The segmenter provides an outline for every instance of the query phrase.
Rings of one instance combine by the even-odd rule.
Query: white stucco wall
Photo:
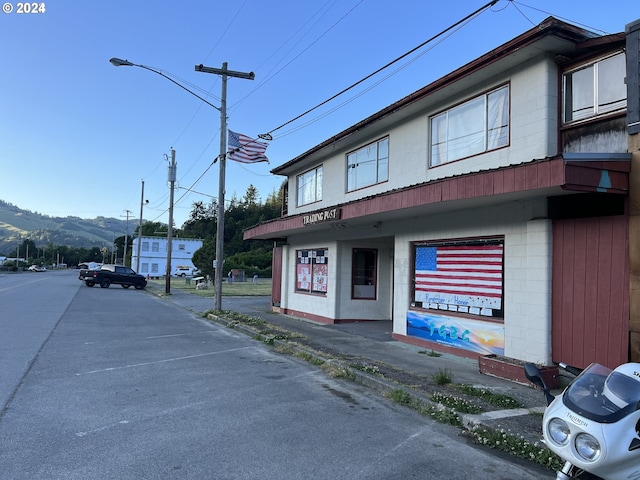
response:
[[[346,229],[338,234],[324,233],[308,236],[289,237],[289,244],[283,247],[283,279],[281,289],[281,308],[301,312],[307,312],[327,319],[370,320],[390,320],[392,313],[392,273],[394,241],[392,237],[363,238],[363,231],[359,229]],[[327,247],[329,256],[329,268],[328,291],[326,296],[295,291],[296,283],[296,251],[303,249],[318,249]],[[375,300],[351,299],[352,263],[352,252],[354,248],[369,248],[378,250],[377,296]]]
[[[472,90],[465,90],[463,97],[458,91],[445,102],[441,102],[426,109],[423,114],[395,126],[384,132],[376,134],[366,141],[342,150],[338,150],[318,164],[323,164],[323,196],[322,201],[296,208],[296,174],[289,177],[289,215],[322,209],[330,206],[437,179],[531,161],[557,154],[557,136],[558,100],[557,67],[550,57],[542,56],[530,62],[483,83]],[[434,168],[428,168],[429,143],[429,117],[508,82],[510,86],[510,143],[508,147],[438,166]],[[352,192],[346,192],[346,153],[361,147],[389,135],[389,181]]]

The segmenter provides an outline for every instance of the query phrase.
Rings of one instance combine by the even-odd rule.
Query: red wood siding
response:
[[[613,367],[628,361],[629,309],[628,216],[619,216],[561,220],[554,221],[553,229],[552,318],[552,358],[554,362],[564,362],[582,367],[594,362]]]
[[[515,194],[551,188],[590,192],[604,192],[626,194],[628,190],[628,173],[630,169],[630,162],[568,162],[560,157],[506,167],[484,172],[471,173],[412,186],[388,192],[339,205],[332,205],[341,207],[341,222],[347,222],[351,219],[359,219],[366,216],[398,211],[399,215],[412,215],[410,211],[401,212],[406,209],[439,204],[445,202],[486,197],[503,194]],[[245,240],[256,238],[280,238],[304,229],[303,213],[266,222],[246,230],[243,235]],[[540,195],[549,196],[548,191]]]
[[[283,265],[282,264],[282,247],[273,247],[272,264],[272,292],[271,296],[272,306],[280,307],[281,303],[281,294],[282,272]]]

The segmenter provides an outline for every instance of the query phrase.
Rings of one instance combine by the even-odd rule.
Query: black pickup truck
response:
[[[92,270],[84,269],[79,271],[79,279],[84,282],[88,287],[92,287],[97,284],[103,288],[107,288],[112,284],[119,284],[124,288],[128,288],[133,285],[136,289],[144,289],[147,284],[146,278],[142,275],[138,274],[130,268],[125,266],[111,265],[103,265],[99,270]]]

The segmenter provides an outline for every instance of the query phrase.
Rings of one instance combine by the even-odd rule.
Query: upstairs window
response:
[[[388,144],[388,138],[385,138],[347,154],[347,190],[352,191],[383,182],[388,180],[389,155]]]
[[[509,139],[509,85],[500,88],[472,99],[435,116],[430,119],[431,128],[430,161],[431,166],[435,166],[496,149],[508,145]]]
[[[623,52],[584,66],[584,65],[563,75],[563,107],[564,112],[563,121],[566,123],[594,117],[607,113],[625,109],[627,93],[625,81],[626,71],[626,60]]]
[[[297,206],[301,206],[317,202],[322,200],[322,166],[319,166],[302,174],[297,177]]]

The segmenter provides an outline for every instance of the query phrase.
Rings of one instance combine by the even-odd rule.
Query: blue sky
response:
[[[17,14],[18,2],[11,2],[13,13],[0,13],[0,199],[25,209],[52,216],[109,217],[139,216],[142,179],[145,183],[145,220],[168,222],[169,193],[165,155],[176,149],[178,187],[174,217],[178,228],[187,219],[192,203],[218,195],[219,164],[210,165],[219,153],[220,113],[157,74],[135,67],[113,67],[108,60],[114,56],[160,70],[215,105],[219,105],[221,82],[218,76],[194,71],[197,64],[218,68],[226,61],[230,70],[255,73],[255,80],[228,79],[228,128],[253,137],[273,130],[348,87],[487,3],[482,1],[437,2],[409,0],[288,0],[186,1],[146,0],[46,0],[44,13]],[[601,33],[622,32],[627,24],[640,18],[638,0],[542,0],[502,1],[438,43],[429,44],[407,58],[312,113],[274,132],[267,154],[271,162],[251,165],[226,162],[226,199],[241,198],[252,183],[263,200],[285,180],[269,171],[397,100],[513,38],[551,15]]]

